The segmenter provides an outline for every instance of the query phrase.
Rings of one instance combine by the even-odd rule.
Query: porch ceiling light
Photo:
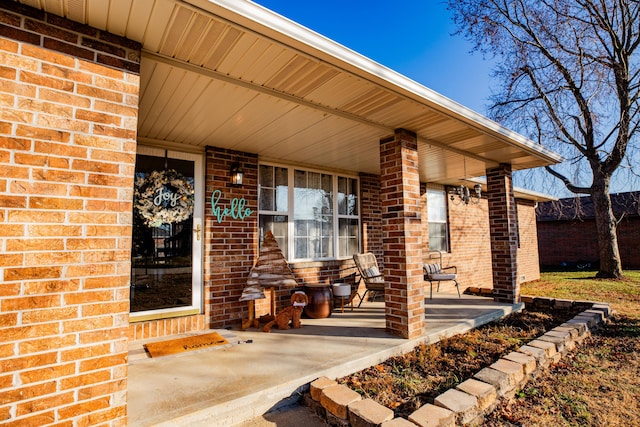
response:
[[[230,181],[232,186],[242,186],[243,180],[244,171],[243,170],[238,162],[236,162],[231,165],[230,174]]]
[[[470,203],[474,204],[478,204],[481,198],[482,187],[479,183],[473,186],[473,194],[469,188],[463,185],[458,186],[450,188],[448,192],[450,199],[452,203],[457,205],[463,203],[467,205]]]

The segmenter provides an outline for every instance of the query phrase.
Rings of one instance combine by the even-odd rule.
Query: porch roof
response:
[[[459,104],[343,46],[248,0],[127,0],[100,2],[89,0],[17,0],[23,3],[140,42],[142,46],[138,138],[141,143],[170,145],[200,151],[207,145],[254,153],[265,159],[312,165],[346,171],[379,174],[379,140],[393,133],[394,129],[404,128],[418,133],[420,181],[450,184],[472,177],[484,175],[486,168],[505,162],[517,170],[553,164],[562,160],[559,155]]]

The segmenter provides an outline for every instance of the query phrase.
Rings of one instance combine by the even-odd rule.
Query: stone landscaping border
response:
[[[393,411],[368,398],[363,399],[357,392],[326,377],[318,378],[310,384],[310,393],[305,396],[305,403],[332,426],[373,427],[450,427],[466,425],[479,425],[486,414],[494,410],[500,397],[511,397],[532,378],[536,377],[541,371],[556,363],[611,315],[610,304],[526,296],[521,296],[526,307],[536,309],[582,309],[583,311],[572,319],[524,345],[517,350],[506,355],[490,366],[481,370],[472,377],[435,398],[434,404],[425,404],[406,418],[394,418]]]

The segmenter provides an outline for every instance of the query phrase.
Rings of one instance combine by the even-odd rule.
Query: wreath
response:
[[[194,200],[194,188],[187,178],[174,169],[159,171],[153,171],[148,176],[137,178],[135,183],[134,198],[134,206],[145,221],[146,225],[150,227],[159,227],[164,224],[178,223],[186,220],[192,215]]]

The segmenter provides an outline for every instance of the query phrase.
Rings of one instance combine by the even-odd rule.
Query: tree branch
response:
[[[546,166],[545,169],[552,175],[558,179],[563,182],[563,183],[567,189],[575,194],[591,194],[591,187],[582,187],[574,185],[570,180],[563,175],[558,172],[554,170],[549,166]]]

